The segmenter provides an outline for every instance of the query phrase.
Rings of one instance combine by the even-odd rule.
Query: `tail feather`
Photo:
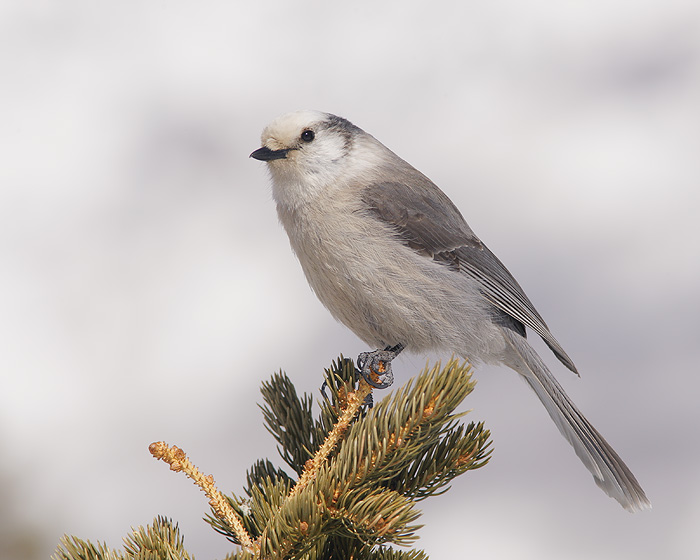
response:
[[[651,508],[651,504],[637,480],[619,456],[576,407],[541,359],[522,336],[508,329],[503,329],[505,337],[517,357],[516,363],[508,364],[524,377],[542,402],[561,433],[573,447],[577,455],[592,474],[598,486],[607,494],[616,500],[627,510],[632,512]]]

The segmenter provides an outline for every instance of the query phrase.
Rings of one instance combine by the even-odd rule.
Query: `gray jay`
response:
[[[537,333],[565,366],[577,374],[573,363],[515,279],[493,253],[475,235],[451,200],[430,180],[366,132],[339,116],[313,111],[299,111],[276,118],[262,133],[262,147],[250,155],[267,163],[278,214],[311,288],[332,315],[378,351],[359,355],[358,361],[365,377],[369,367],[377,373],[405,348],[412,352],[449,351],[475,362],[506,365],[521,375],[534,390],[563,436],[568,440],[601,489],[631,512],[652,507],[636,478],[614,450],[580,412],[526,339],[526,327]]]

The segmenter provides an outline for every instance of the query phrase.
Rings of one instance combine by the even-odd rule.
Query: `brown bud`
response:
[[[173,446],[172,450],[174,459],[178,461],[182,461],[186,459],[186,454],[181,448],[174,446]]]
[[[159,441],[161,442],[154,442],[149,445],[149,450],[152,455],[157,459],[162,459],[166,451],[168,446],[165,442]]]

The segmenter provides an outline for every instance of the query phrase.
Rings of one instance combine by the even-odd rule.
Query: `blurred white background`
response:
[[[529,389],[509,369],[479,368],[477,390],[463,405],[492,429],[495,451],[489,466],[459,479],[447,495],[424,502],[420,546],[435,560],[459,557],[538,559],[696,559],[700,553],[699,340],[700,288],[700,5],[694,0],[538,2],[331,2],[35,1],[4,0],[0,9],[0,556],[9,559],[47,558],[64,532],[119,547],[128,530],[162,513],[179,521],[188,549],[199,558],[223,558],[230,545],[200,520],[208,505],[192,483],[151,458],[146,447],[156,439],[179,445],[226,490],[241,491],[247,466],[262,456],[281,464],[257,406],[260,382],[282,367],[303,391],[317,392],[322,369],[341,352],[353,357],[366,348],[315,301],[278,225],[264,165],[248,158],[264,125],[281,113],[304,107],[328,111],[350,118],[433,179],[460,208],[472,227],[516,276],[582,372],[578,380],[543,351],[572,397],[632,468],[655,506],[651,512],[630,515],[599,491]],[[424,366],[426,356],[408,356],[395,363],[399,383]]]

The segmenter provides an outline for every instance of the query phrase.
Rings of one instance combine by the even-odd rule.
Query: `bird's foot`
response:
[[[357,359],[358,371],[368,384],[375,388],[382,389],[391,386],[393,382],[393,374],[391,366],[392,361],[404,348],[404,344],[397,344],[396,346],[388,347],[383,350],[376,350],[372,352],[365,352],[360,354]]]

